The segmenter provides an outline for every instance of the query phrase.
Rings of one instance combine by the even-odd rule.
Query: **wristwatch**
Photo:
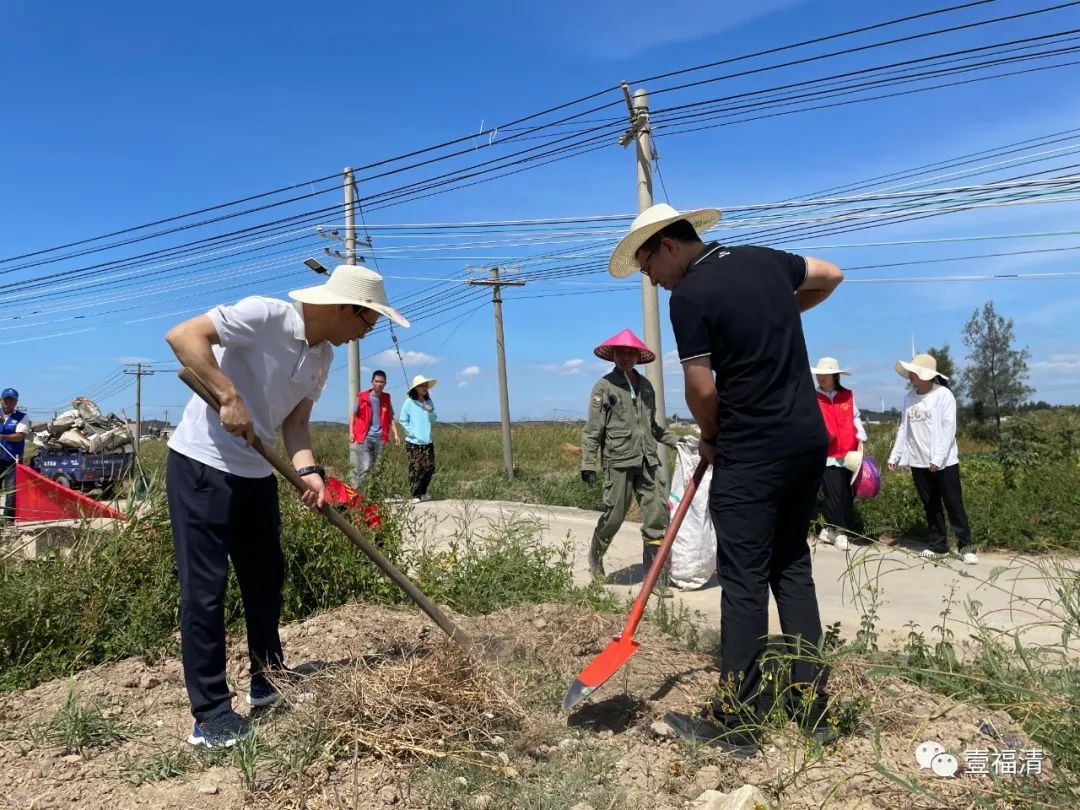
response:
[[[297,474],[302,477],[312,474],[318,474],[325,482],[326,478],[326,473],[324,467],[317,465],[312,465],[297,470]]]

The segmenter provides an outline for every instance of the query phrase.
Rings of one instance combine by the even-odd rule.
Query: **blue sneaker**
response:
[[[275,703],[281,698],[281,694],[272,684],[265,680],[260,679],[251,681],[249,691],[246,697],[246,702],[253,707],[264,707],[269,706]]]
[[[216,748],[226,748],[234,746],[238,742],[249,737],[252,732],[250,723],[245,719],[230,709],[203,722],[196,721],[191,735],[188,739],[189,744],[197,747]]]

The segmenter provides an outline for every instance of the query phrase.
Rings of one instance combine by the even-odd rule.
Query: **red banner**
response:
[[[39,474],[24,464],[18,464],[16,471],[16,523],[61,520],[77,520],[85,518],[104,518],[127,519],[122,513],[102,503],[61,485]]]

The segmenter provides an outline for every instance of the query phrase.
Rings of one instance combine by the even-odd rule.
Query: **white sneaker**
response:
[[[833,544],[835,540],[835,531],[830,527],[825,527],[819,532],[818,539],[822,542],[828,544]]]
[[[978,565],[978,558],[975,552],[967,552],[963,554],[963,563],[970,565]]]
[[[411,498],[409,502],[412,504],[417,504],[421,503],[421,498]]]
[[[835,545],[838,550],[843,551],[847,551],[849,548],[849,540],[845,534],[837,534],[835,538]]]
[[[938,553],[930,549],[924,549],[918,556],[925,559],[931,560],[935,560],[947,556],[944,554]]]

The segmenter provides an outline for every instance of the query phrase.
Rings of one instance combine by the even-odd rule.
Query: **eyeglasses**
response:
[[[379,313],[375,313],[375,320],[370,323],[363,314],[366,308],[358,305],[353,305],[354,317],[359,317],[368,328],[369,330],[373,329],[377,322],[379,317]]]
[[[644,261],[639,264],[639,271],[643,274],[647,276],[652,277],[650,275],[648,266],[652,258],[656,251],[656,249],[650,251],[648,255]]]

